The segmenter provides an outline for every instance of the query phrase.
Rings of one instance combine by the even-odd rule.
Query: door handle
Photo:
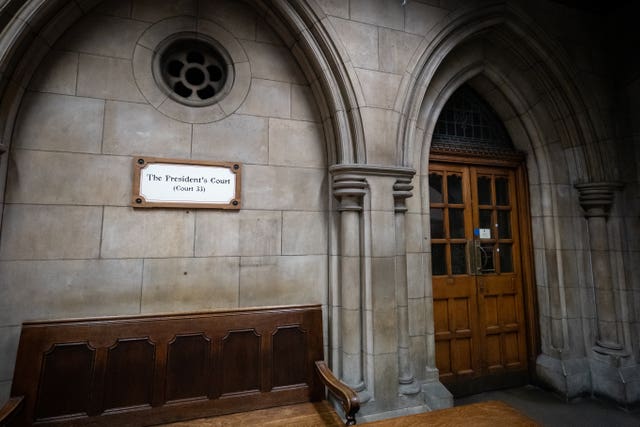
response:
[[[482,260],[481,249],[478,244],[480,243],[475,240],[468,240],[466,245],[469,268],[469,275],[478,275],[481,273],[482,265]]]
[[[483,278],[479,278],[478,281],[478,287],[479,293],[483,294],[485,291],[485,282]]]

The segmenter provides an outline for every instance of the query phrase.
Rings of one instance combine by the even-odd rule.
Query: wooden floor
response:
[[[344,426],[344,423],[327,401],[321,401],[266,409],[201,419],[163,425],[174,427],[210,427],[265,426],[299,426],[303,427],[322,426],[328,426],[333,427]]]
[[[429,412],[362,424],[374,427],[405,427],[420,426],[441,427],[458,426],[491,427],[503,426],[507,427],[530,427],[541,426],[536,422],[505,403],[498,401],[489,401],[468,405],[455,407]]]
[[[418,414],[366,423],[357,424],[375,427],[400,427],[423,426],[441,427],[456,426],[491,427],[501,426],[518,427],[534,427],[540,425],[503,402],[495,401],[490,401]],[[325,426],[336,427],[345,425],[327,402],[306,403],[215,417],[164,425],[174,427],[215,427],[250,426],[298,426],[302,427]]]

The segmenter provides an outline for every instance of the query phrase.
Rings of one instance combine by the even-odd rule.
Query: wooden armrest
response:
[[[327,388],[340,402],[346,416],[346,425],[356,425],[355,414],[360,410],[360,402],[356,392],[352,389],[340,381],[333,373],[324,361],[316,361],[315,363],[317,371],[322,381]]]
[[[8,402],[3,405],[0,409],[0,427],[8,426],[10,422],[21,409],[23,405],[24,396],[10,398]]]

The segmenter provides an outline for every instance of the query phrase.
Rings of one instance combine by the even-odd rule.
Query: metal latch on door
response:
[[[467,240],[466,246],[467,252],[467,258],[469,261],[469,275],[481,275],[484,273],[486,273],[485,268],[487,265],[491,254],[487,253],[486,249],[481,246],[481,242],[477,239]]]

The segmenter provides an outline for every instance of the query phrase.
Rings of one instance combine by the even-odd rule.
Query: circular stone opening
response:
[[[187,82],[195,86],[199,86],[202,85],[205,80],[205,75],[200,69],[196,68],[189,68],[186,73],[185,76]]]
[[[156,80],[167,94],[174,100],[189,106],[205,106],[210,105],[220,100],[224,93],[228,93],[228,87],[232,81],[233,67],[230,66],[229,56],[215,41],[183,34],[170,37],[161,43],[157,50],[156,58],[154,62],[154,73]]]

